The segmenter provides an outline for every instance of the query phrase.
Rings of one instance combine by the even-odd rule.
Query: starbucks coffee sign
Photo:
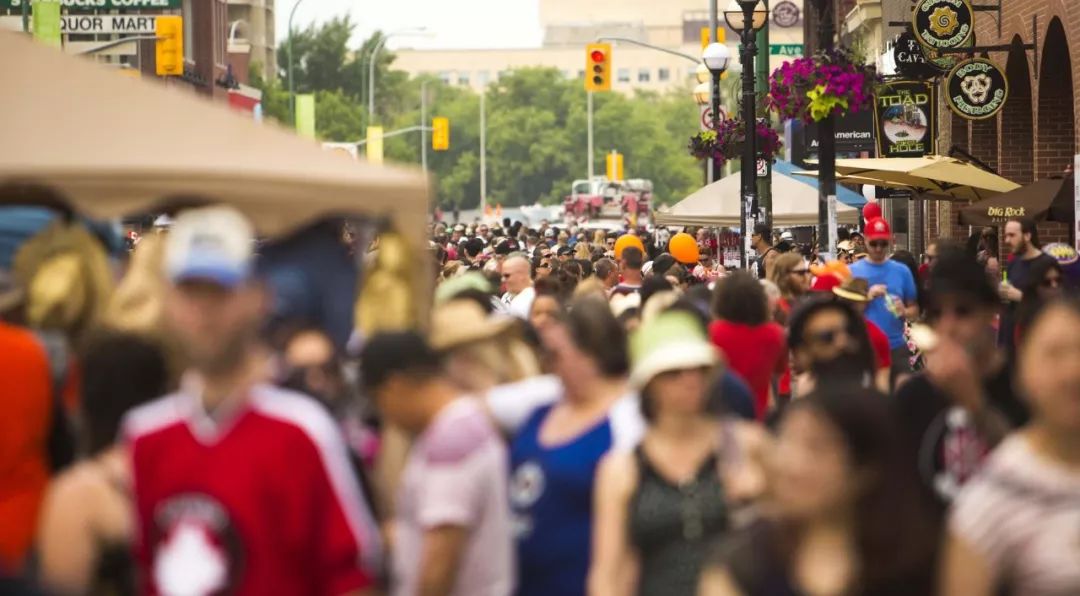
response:
[[[991,61],[981,58],[973,58],[957,64],[946,77],[945,83],[947,103],[952,111],[963,118],[974,120],[992,118],[1003,108],[1008,96],[1008,81],[1002,69]]]
[[[930,49],[945,49],[961,47],[968,42],[973,33],[974,13],[970,0],[918,0],[913,10],[912,17],[913,29],[919,42]]]

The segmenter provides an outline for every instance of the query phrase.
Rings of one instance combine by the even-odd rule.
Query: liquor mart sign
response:
[[[147,15],[72,15],[62,15],[61,26],[61,31],[63,35],[80,34],[116,34],[120,33],[141,34],[155,32],[155,16]]]
[[[182,0],[59,0],[62,6],[71,11],[109,9],[173,9],[181,7]],[[30,0],[0,0],[0,8],[21,8],[23,2],[30,2]]]

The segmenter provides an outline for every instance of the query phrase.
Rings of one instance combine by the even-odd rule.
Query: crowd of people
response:
[[[24,594],[363,594],[485,596],[749,595],[1052,595],[1080,593],[1080,304],[1075,251],[1039,247],[1033,222],[1015,219],[1003,225],[1004,255],[994,229],[980,230],[966,246],[935,242],[922,262],[893,247],[889,224],[877,217],[843,236],[836,261],[824,259],[790,233],[755,227],[751,270],[725,269],[712,230],[601,230],[514,221],[429,226],[435,283],[430,316],[417,328],[385,329],[366,334],[327,325],[328,317],[284,317],[262,261],[273,249],[258,246],[250,223],[228,207],[207,207],[180,212],[166,232],[140,241],[117,288],[83,301],[105,256],[101,249],[43,253],[30,276],[20,255],[14,276],[0,270],[0,391],[7,403],[0,440],[0,591]],[[339,229],[323,229],[347,261]],[[78,288],[57,282],[66,272],[83,281]],[[374,254],[391,250],[386,240],[370,245]]]

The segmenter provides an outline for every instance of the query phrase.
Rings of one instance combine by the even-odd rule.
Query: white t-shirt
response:
[[[535,289],[531,286],[514,296],[507,292],[503,297],[503,302],[508,305],[508,311],[510,315],[524,320],[528,320],[533,300],[535,299]]]
[[[1032,596],[1080,594],[1080,472],[1067,469],[1045,459],[1034,451],[1024,436],[1013,434],[994,451],[976,477],[966,484],[954,504],[949,523],[951,531],[985,557],[988,567],[996,572],[1000,582],[1010,587],[1010,593]]]
[[[473,399],[461,398],[445,407],[413,445],[403,475],[397,503],[392,588],[392,596],[411,596],[417,593],[422,561],[424,532],[446,524],[467,528],[467,537],[451,596],[508,596],[514,589],[513,543],[507,494],[508,454],[504,443],[480,404]]]
[[[553,375],[544,375],[513,383],[498,386],[490,390],[485,397],[486,404],[490,413],[502,431],[510,435],[516,434],[538,408],[554,403],[562,399],[565,389],[560,379]],[[613,449],[622,450],[633,450],[640,442],[646,432],[646,423],[641,413],[639,395],[635,392],[628,392],[613,404],[609,412],[609,418],[612,430]]]

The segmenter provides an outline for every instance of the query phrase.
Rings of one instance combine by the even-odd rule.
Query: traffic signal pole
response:
[[[818,154],[819,174],[818,252],[827,254],[828,260],[835,257],[837,219],[836,213],[835,148],[835,117],[831,114],[819,123],[819,150]],[[834,49],[835,18],[832,0],[817,0],[819,20],[819,49],[829,52]]]
[[[587,177],[591,189],[591,183],[594,173],[594,135],[593,122],[594,100],[592,91],[587,91],[587,168],[588,172]]]

